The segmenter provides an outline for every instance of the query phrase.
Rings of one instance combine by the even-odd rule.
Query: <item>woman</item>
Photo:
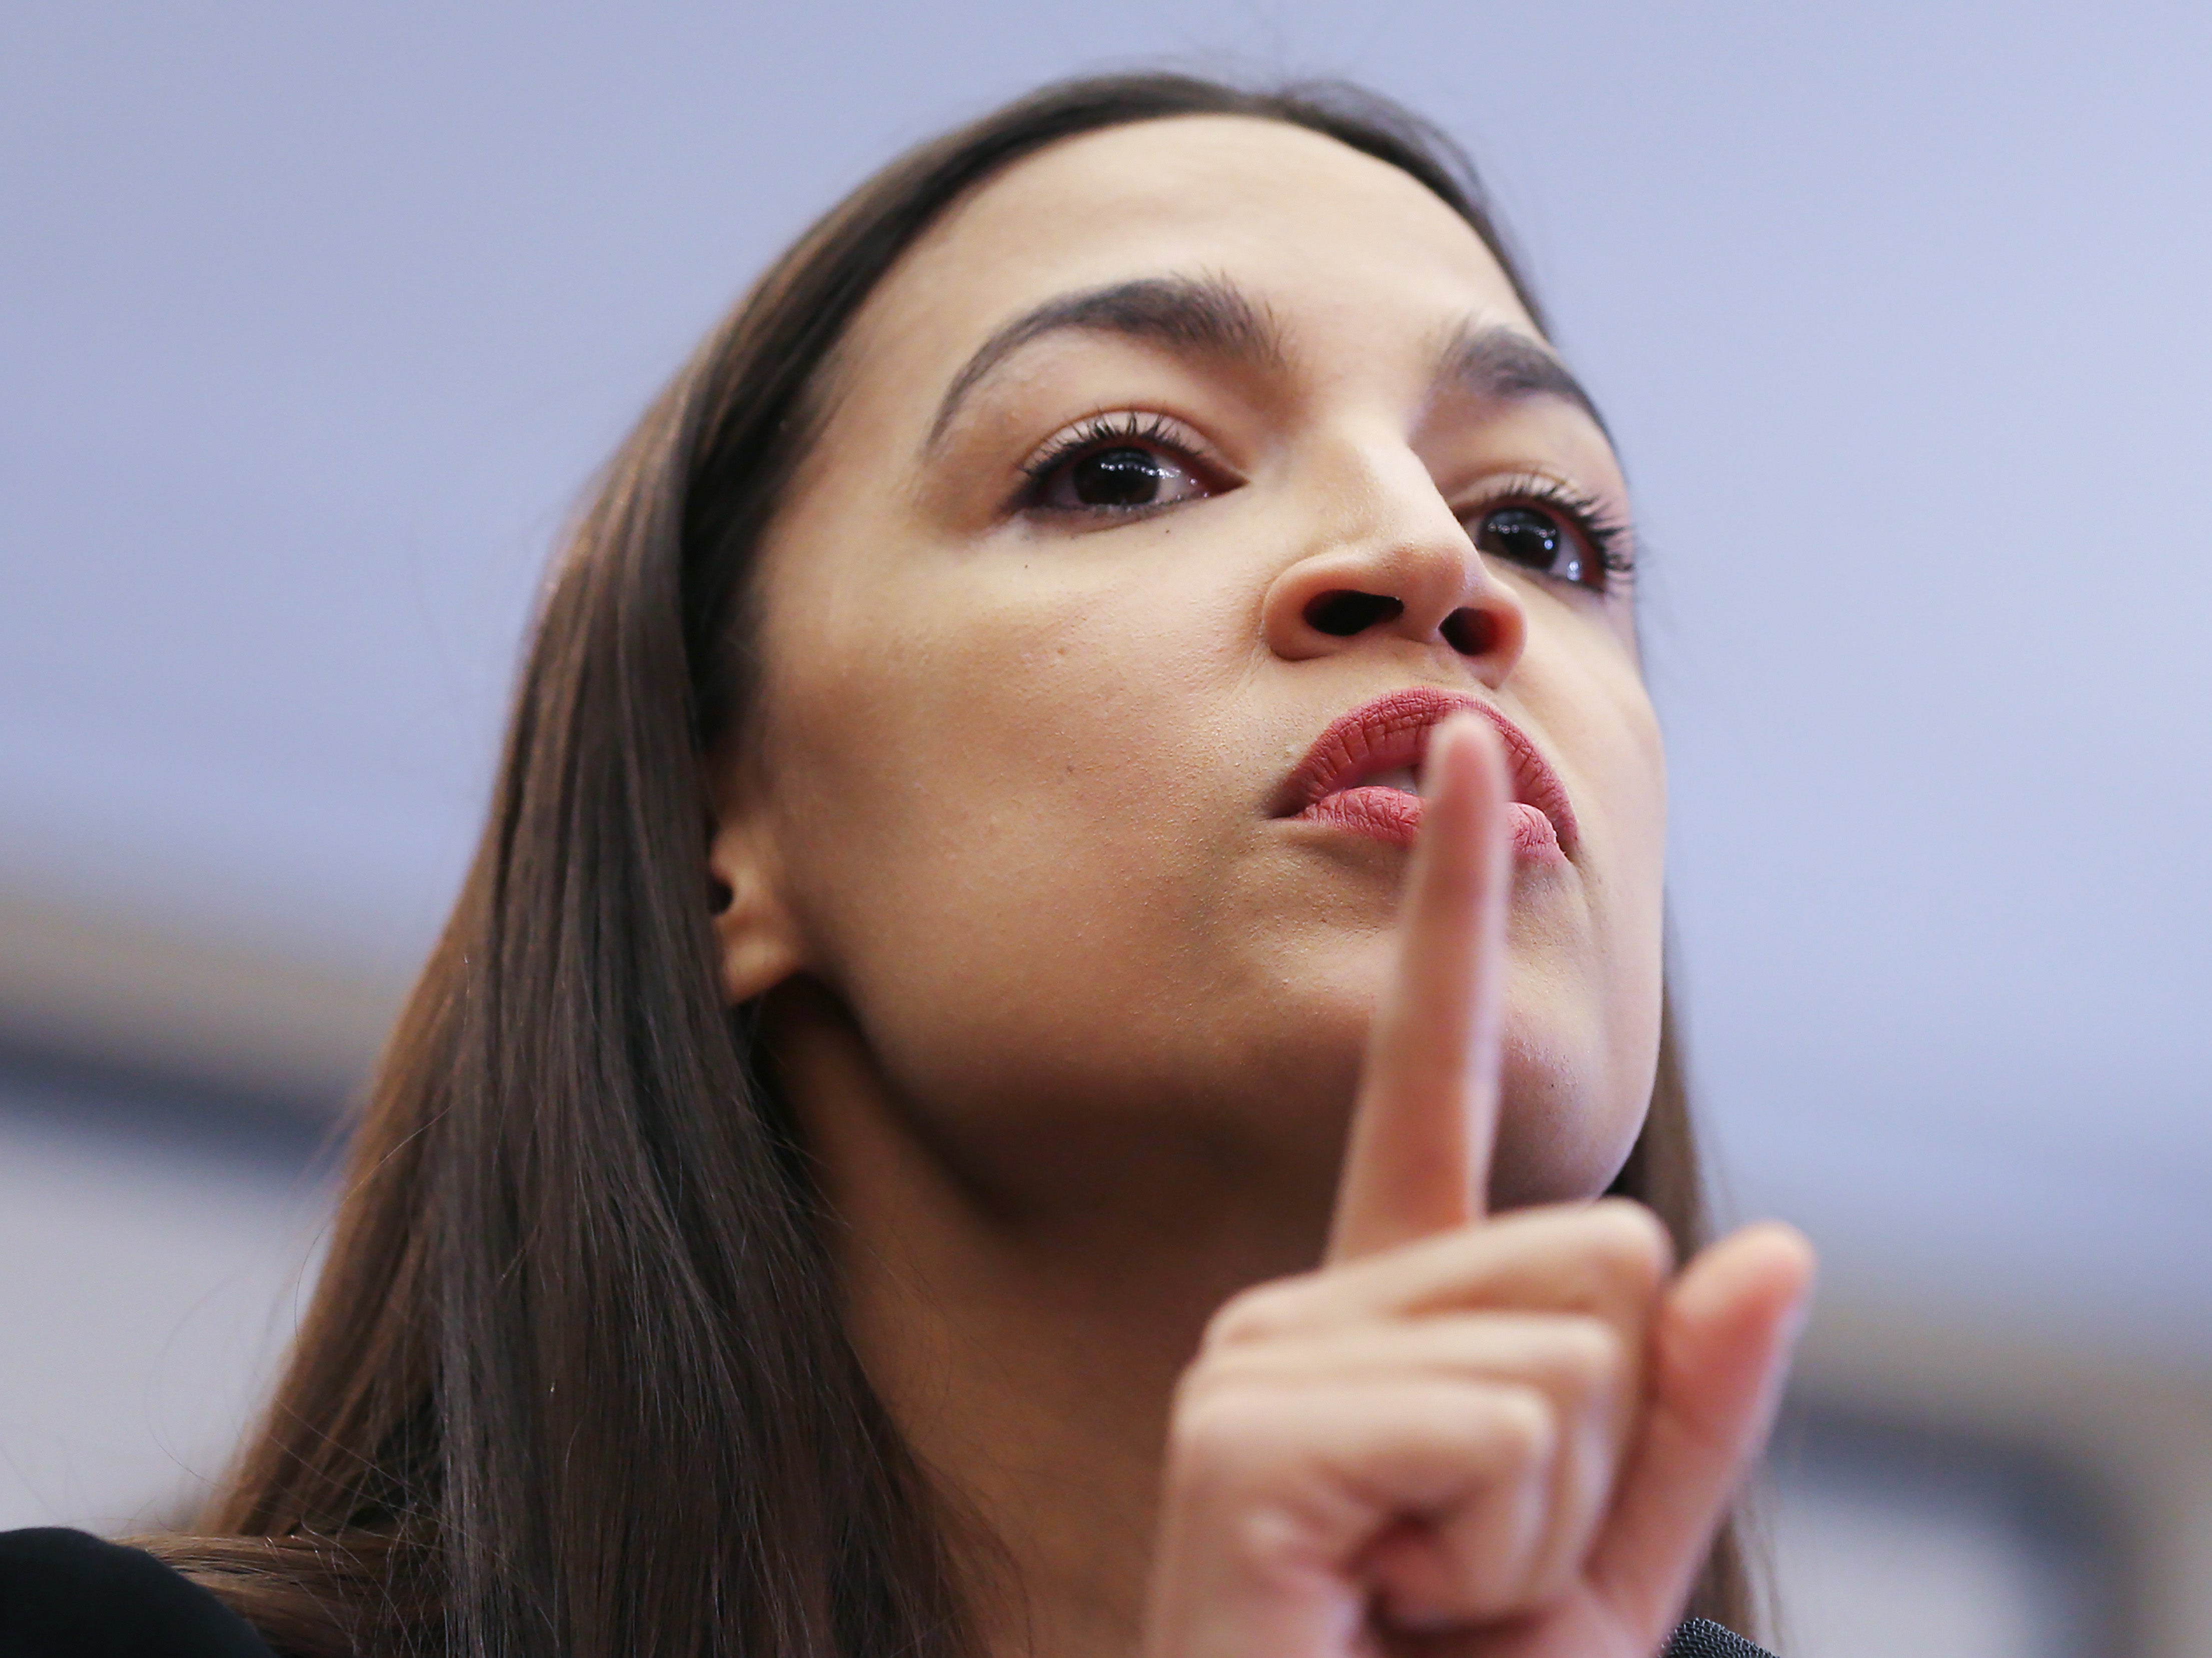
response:
[[[1636,665],[1632,543],[1618,462],[1447,143],[1363,94],[1255,96],[1184,78],[1142,76],[1055,87],[908,156],[857,191],[775,265],[651,410],[607,475],[546,595],[482,850],[376,1085],[322,1283],[270,1414],[198,1536],[149,1544],[288,1652],[1334,1655],[1381,1651],[1644,1657],[1688,1609],[1741,1625],[1747,1607],[1724,1512],[1771,1407],[1810,1265],[1794,1233],[1756,1228],[1698,1254],[1695,1161],[1662,1009],[1660,743]],[[188,1588],[145,1558],[40,1534],[58,1565]]]

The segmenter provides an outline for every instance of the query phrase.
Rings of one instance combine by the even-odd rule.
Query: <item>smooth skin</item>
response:
[[[760,561],[758,720],[722,770],[712,851],[726,995],[752,1002],[822,1182],[848,1329],[877,1388],[957,1509],[985,1639],[1000,1655],[1348,1654],[1438,1639],[1450,1650],[1642,1655],[1654,1649],[1764,1418],[1808,1260],[1792,1234],[1743,1233],[1675,1274],[1650,1218],[1598,1196],[1628,1153],[1650,1096],[1657,1047],[1665,786],[1658,733],[1637,663],[1631,581],[1567,579],[1483,552],[1474,532],[1497,503],[1554,485],[1625,521],[1627,492],[1602,428],[1571,397],[1486,387],[1441,372],[1451,341],[1506,336],[1548,352],[1495,261],[1464,223],[1406,175],[1318,135],[1258,120],[1191,117],[1072,139],[1008,169],[949,214],[884,280],[841,348],[817,438]],[[1498,707],[1542,750],[1570,793],[1580,834],[1570,860],[1499,867],[1502,797],[1483,730],[1439,739],[1417,853],[1273,811],[1285,774],[1332,720],[1414,685],[1468,692]],[[1234,295],[1252,325],[1241,340],[1094,325],[1037,333],[969,376],[979,349],[1039,308],[1133,281]],[[1098,419],[1158,459],[1161,499],[1137,512],[1070,507],[1049,457]],[[1317,603],[1347,591],[1388,601],[1370,626],[1321,627]]]

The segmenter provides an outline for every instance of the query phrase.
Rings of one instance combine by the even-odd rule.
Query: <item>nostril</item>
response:
[[[1322,594],[1309,604],[1303,613],[1305,622],[1320,632],[1344,638],[1354,635],[1377,623],[1392,619],[1402,613],[1404,604],[1395,598],[1354,591],[1340,590]]]
[[[1443,638],[1455,651],[1466,656],[1482,656],[1493,650],[1497,643],[1498,629],[1496,617],[1489,610],[1469,607],[1453,611],[1444,621],[1439,629]]]

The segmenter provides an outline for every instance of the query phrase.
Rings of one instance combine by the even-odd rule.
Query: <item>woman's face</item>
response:
[[[835,365],[823,428],[762,559],[760,763],[731,781],[716,863],[754,893],[725,934],[772,908],[788,953],[732,950],[733,995],[795,966],[838,993],[895,1099],[939,1151],[1007,1200],[1066,1200],[1146,1160],[1193,1154],[1237,1167],[1325,1171],[1340,1147],[1406,859],[1421,732],[1451,708],[1472,701],[1523,734],[1510,957],[1504,1111],[1493,1197],[1509,1204],[1595,1193],[1632,1144],[1652,1083],[1658,1029],[1663,791],[1661,746],[1633,647],[1624,480],[1604,434],[1474,233],[1411,177],[1322,136],[1276,123],[1211,116],[1157,121],[1063,142],[978,190],[907,256],[868,302]]]

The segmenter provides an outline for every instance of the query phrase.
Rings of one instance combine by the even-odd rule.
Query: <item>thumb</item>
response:
[[[1622,1622],[1655,1649],[1677,1619],[1727,1505],[1767,1435],[1785,1378],[1791,1349],[1810,1296],[1815,1263],[1810,1244],[1792,1228],[1768,1222],[1744,1229],[1702,1253],[1682,1272],[1664,1299],[1654,1325],[1650,1391],[1644,1424],[1621,1479],[1612,1514],[1592,1552],[1592,1586]]]

